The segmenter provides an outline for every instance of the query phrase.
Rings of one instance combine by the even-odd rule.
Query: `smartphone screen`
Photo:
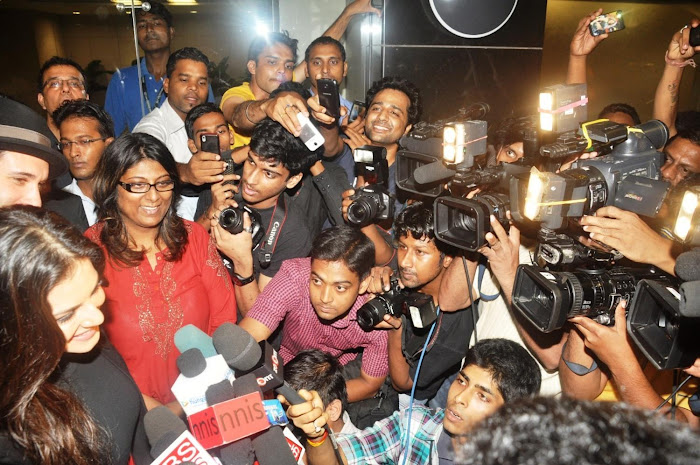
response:
[[[612,12],[598,16],[590,23],[589,28],[593,36],[598,36],[607,33],[615,32],[625,28],[624,22],[621,9]]]
[[[200,150],[206,152],[217,154],[220,154],[219,138],[217,134],[209,133],[200,134],[201,147]]]
[[[317,79],[317,86],[319,97],[319,102],[326,110],[327,114],[337,119],[340,117],[340,100],[337,82],[332,79]]]
[[[354,101],[349,113],[348,118],[349,123],[354,121],[360,116],[364,116],[365,107],[365,103],[360,101]]]

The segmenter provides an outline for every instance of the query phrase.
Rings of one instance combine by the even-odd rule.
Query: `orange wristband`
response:
[[[324,433],[319,439],[312,441],[311,439],[307,438],[307,443],[313,447],[317,447],[324,443],[325,441],[328,437],[328,431],[324,429]]]

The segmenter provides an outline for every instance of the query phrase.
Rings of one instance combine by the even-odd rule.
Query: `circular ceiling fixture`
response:
[[[465,38],[481,38],[492,34],[505,25],[512,15],[517,5],[518,0],[430,0],[430,5],[433,13],[442,26],[455,35]]]

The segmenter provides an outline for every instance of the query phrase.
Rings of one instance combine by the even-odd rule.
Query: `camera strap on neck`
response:
[[[270,264],[274,252],[283,226],[286,221],[287,217],[285,194],[281,193],[278,198],[277,203],[274,208],[273,213],[266,231],[266,235],[257,252],[261,268],[267,268]]]

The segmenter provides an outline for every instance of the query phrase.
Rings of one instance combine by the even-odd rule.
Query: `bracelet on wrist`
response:
[[[313,440],[307,437],[307,442],[310,446],[314,447],[317,447],[324,443],[325,441],[328,437],[328,431],[324,429],[324,433],[320,438]]]
[[[244,113],[247,120],[252,124],[256,124],[250,117],[248,113],[248,110],[252,103],[252,101],[248,101],[244,110]]]

